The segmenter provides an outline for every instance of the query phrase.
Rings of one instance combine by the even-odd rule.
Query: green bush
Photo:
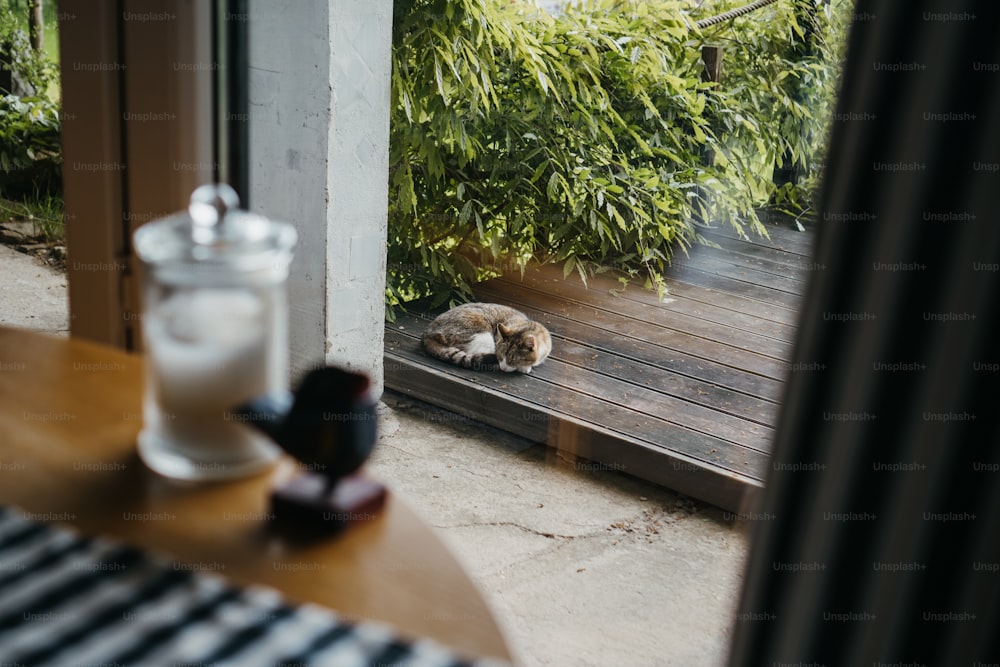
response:
[[[796,0],[792,2],[779,2],[751,15],[702,31],[706,41],[723,46],[725,52],[722,83],[712,97],[714,115],[719,132],[728,148],[726,155],[741,161],[744,172],[755,175],[755,203],[770,202],[793,214],[811,211],[825,157],[826,142],[852,3],[846,0]],[[728,0],[713,4],[713,12],[744,5],[743,0]],[[792,182],[780,183],[791,175]],[[779,175],[783,167],[790,173]]]
[[[643,274],[648,285],[663,292],[662,273],[673,251],[698,241],[697,221],[709,219],[763,232],[753,209],[778,194],[769,179],[787,151],[809,177],[817,168],[823,138],[803,133],[800,118],[813,100],[807,95],[790,95],[782,83],[791,76],[804,90],[817,85],[832,87],[834,69],[825,50],[805,61],[787,34],[799,34],[789,21],[801,7],[787,2],[768,19],[698,32],[688,3],[675,0],[622,1],[600,0],[573,5],[556,18],[522,4],[487,0],[395,0],[390,165],[388,308],[414,296],[432,295],[436,304],[467,295],[474,281],[523,264],[531,257],[565,262],[566,272],[609,266]],[[699,47],[710,39],[739,42],[754,53],[726,54],[726,77],[719,88],[703,82]],[[788,203],[800,195],[789,185],[778,197]]]
[[[15,4],[13,9],[9,0],[0,0],[0,69],[12,72],[28,89],[27,96],[44,96],[59,77],[54,57],[59,53],[54,39],[56,31],[55,2],[46,3],[45,30],[47,34],[46,45],[46,52],[38,53],[32,48],[28,31],[28,9],[26,5]],[[0,92],[5,94],[15,92],[6,88]]]
[[[27,20],[17,16],[6,6],[0,4],[0,67],[18,78],[19,82],[31,92],[24,98],[0,90],[0,148],[0,196],[10,198],[45,197],[59,191],[61,178],[60,114],[59,104],[44,96],[57,76],[56,67],[42,54],[37,53],[32,49],[26,32],[20,24]]]
[[[0,193],[6,198],[22,198],[28,195],[48,195],[59,191],[61,176],[60,122],[58,106],[46,98],[21,98],[9,94],[0,99]]]

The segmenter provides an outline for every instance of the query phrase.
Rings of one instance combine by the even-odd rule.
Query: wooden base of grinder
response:
[[[297,538],[328,536],[341,532],[352,524],[374,519],[384,503],[386,490],[382,484],[357,473],[341,478],[332,488],[328,488],[328,479],[322,475],[304,472],[271,492],[270,503],[273,528]]]

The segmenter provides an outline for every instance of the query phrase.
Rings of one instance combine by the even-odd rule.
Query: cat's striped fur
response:
[[[470,303],[455,307],[434,319],[422,337],[423,347],[430,356],[469,368],[493,368],[498,366],[503,371],[528,373],[547,358],[551,350],[551,338],[548,330],[516,309],[498,304],[484,303]]]

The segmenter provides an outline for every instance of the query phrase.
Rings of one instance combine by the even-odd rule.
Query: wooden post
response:
[[[721,81],[722,59],[722,49],[720,45],[702,45],[701,53],[705,68],[702,74],[703,81],[717,84]]]
[[[712,83],[713,87],[717,87],[721,81],[722,61],[722,47],[717,45],[706,45],[702,46],[701,53],[703,62],[705,66],[702,75],[703,80]],[[703,151],[703,161],[708,166],[714,165],[714,152],[706,145]]]
[[[702,74],[703,81],[711,82],[715,88],[720,83],[722,67],[722,47],[718,45],[710,45],[706,44],[701,47],[701,55],[705,67]],[[705,166],[710,167],[714,165],[715,152],[710,145],[706,144],[702,149],[702,161]],[[700,185],[696,189],[698,195],[697,199],[707,203],[712,193]],[[695,211],[696,222],[705,223],[709,222],[704,214],[707,210]]]
[[[135,257],[131,249],[131,235],[139,225],[184,209],[194,188],[213,179],[212,130],[212,60],[209,4],[156,0],[61,0],[60,9],[68,17],[60,26],[61,76],[63,105],[62,142],[71,335],[135,350],[141,344],[140,286]]]

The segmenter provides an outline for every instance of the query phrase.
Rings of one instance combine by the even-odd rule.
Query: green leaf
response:
[[[408,93],[404,91],[401,96],[401,99],[403,103],[406,116],[408,122],[413,123],[412,107]]]
[[[535,170],[530,180],[531,183],[534,183],[538,181],[548,168],[549,164],[546,162],[542,162]],[[555,173],[553,171],[553,176]]]
[[[559,193],[558,188],[560,175],[558,171],[553,171],[548,180],[546,189],[546,193],[550,201],[557,201]]]
[[[448,99],[444,89],[443,77],[442,73],[441,64],[436,54],[434,55],[434,67],[435,79],[440,97],[447,105]]]
[[[571,254],[567,259],[563,267],[563,278],[566,279],[572,272],[576,264],[576,256]]]
[[[536,74],[540,85],[544,93],[548,93],[548,80],[545,74],[540,69]]]
[[[582,262],[576,262],[576,268],[579,275],[584,286],[587,287],[587,276]]]

